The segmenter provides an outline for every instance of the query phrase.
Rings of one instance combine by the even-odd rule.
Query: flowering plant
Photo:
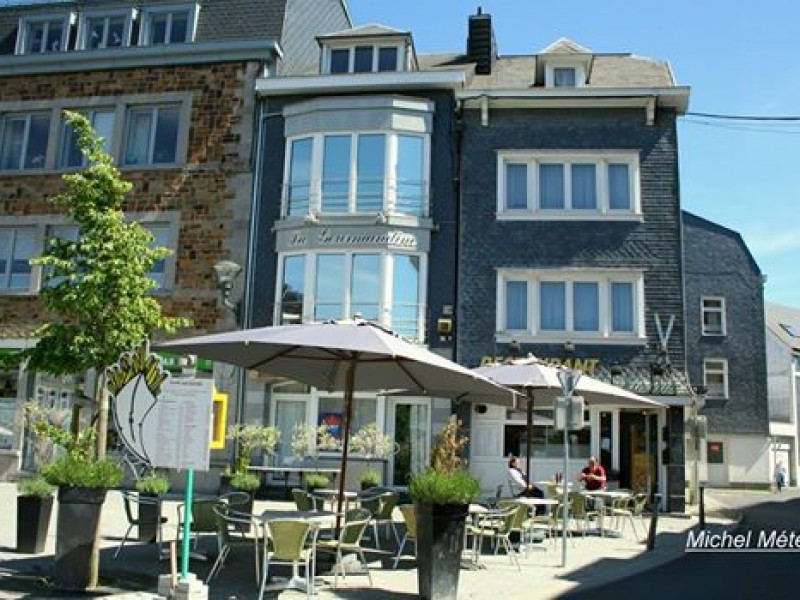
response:
[[[238,424],[231,429],[227,436],[228,439],[237,441],[239,446],[239,452],[234,466],[233,473],[238,474],[245,473],[250,464],[252,452],[257,449],[261,449],[270,454],[274,453],[276,447],[280,439],[281,431],[275,427],[267,427],[255,424]]]

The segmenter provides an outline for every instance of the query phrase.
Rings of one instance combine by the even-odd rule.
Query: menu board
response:
[[[213,380],[188,378],[184,379],[174,379],[170,378],[163,383],[156,407],[158,413],[155,422],[155,428],[158,441],[151,456],[153,466],[158,467],[204,471],[209,470],[209,463],[213,392]]]

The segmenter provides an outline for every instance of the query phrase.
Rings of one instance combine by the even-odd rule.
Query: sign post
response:
[[[563,512],[562,535],[562,557],[561,566],[565,568],[567,557],[567,544],[569,512],[568,477],[569,450],[568,435],[569,428],[574,418],[572,414],[573,406],[573,396],[575,388],[581,376],[581,372],[576,370],[559,370],[558,377],[564,396],[557,401],[563,403],[564,418],[563,423],[563,442],[564,464],[562,481],[563,489]]]

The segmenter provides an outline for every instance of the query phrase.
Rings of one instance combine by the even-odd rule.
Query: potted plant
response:
[[[45,547],[52,509],[55,488],[40,475],[23,479],[17,481],[17,551],[22,553],[35,554],[43,552]]]
[[[382,481],[382,473],[370,467],[373,460],[386,460],[394,452],[395,446],[394,441],[387,435],[382,434],[377,423],[370,423],[357,431],[350,439],[350,448],[353,452],[363,455],[367,463],[366,469],[361,472],[360,480],[362,489],[366,489],[380,485]]]
[[[325,474],[316,472],[310,472],[304,476],[304,484],[307,490],[311,492],[317,489],[326,488],[331,483]]]
[[[261,450],[269,455],[273,454],[280,439],[281,431],[275,427],[270,427],[254,424],[238,424],[230,429],[226,439],[236,441],[238,448],[238,452],[232,468],[227,469],[221,479],[221,494],[234,490],[245,491],[249,496],[248,502],[237,505],[237,510],[244,512],[252,512],[255,491],[260,485],[260,479],[258,475],[248,471],[254,451]]]
[[[138,541],[149,542],[156,539],[158,526],[161,517],[160,508],[162,503],[155,501],[149,502],[140,502],[138,506],[140,523],[138,527]],[[154,470],[135,481],[134,487],[140,495],[155,498],[164,495],[169,491],[170,483],[168,478]]]
[[[409,488],[411,496],[414,501],[417,521],[417,554],[419,597],[425,600],[455,600],[460,569],[461,552],[463,548],[464,530],[469,504],[481,495],[481,483],[466,471],[466,464],[460,456],[469,439],[459,433],[460,423],[453,417],[437,438],[432,451],[431,467],[424,472],[412,476]]]
[[[100,521],[101,508],[109,488],[118,486],[122,479],[122,468],[112,459],[97,459],[95,452],[96,430],[91,428],[76,432],[70,431],[49,419],[46,410],[34,403],[26,405],[26,415],[35,434],[49,440],[63,451],[61,455],[41,468],[42,475],[49,484],[58,487],[58,526],[57,530],[54,581],[58,588],[68,590],[85,590],[96,577],[91,558]]]

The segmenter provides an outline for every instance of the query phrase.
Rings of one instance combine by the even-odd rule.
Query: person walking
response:
[[[777,492],[781,492],[786,485],[787,479],[787,472],[785,467],[780,460],[775,467],[774,478],[775,487]]]

